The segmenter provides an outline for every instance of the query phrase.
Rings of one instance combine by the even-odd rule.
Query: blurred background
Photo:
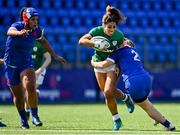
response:
[[[137,50],[142,58],[145,68],[151,73],[153,80],[153,88],[150,97],[151,101],[168,101],[175,102],[180,101],[180,0],[98,0],[0,0],[0,56],[3,57],[5,43],[7,38],[6,33],[12,23],[19,20],[19,12],[22,7],[33,7],[37,9],[40,15],[38,24],[45,28],[45,34],[47,38],[56,52],[57,53],[67,59],[68,64],[64,66],[58,63],[53,60],[47,71],[44,83],[40,88],[40,103],[76,103],[99,102],[103,101],[103,97],[100,91],[95,78],[93,69],[90,65],[91,57],[93,53],[93,49],[78,45],[78,41],[81,36],[89,31],[93,27],[101,25],[102,15],[103,17],[107,5],[110,4],[122,11],[127,18],[126,23],[119,25],[119,29],[123,32],[126,37],[131,39],[136,45]],[[0,68],[0,77],[1,81],[0,86],[0,103],[12,103],[12,97],[5,80],[2,65]],[[121,79],[117,86],[123,90],[124,87]]]

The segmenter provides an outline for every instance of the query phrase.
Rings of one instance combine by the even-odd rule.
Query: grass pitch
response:
[[[133,135],[180,135],[180,103],[174,104],[176,103],[165,103],[163,104],[154,104],[157,109],[165,116],[175,125],[177,130],[173,132],[163,130],[163,126],[159,125],[155,127],[153,126],[153,122],[142,109],[136,106],[135,110],[133,114],[129,114],[125,105],[120,103],[118,106],[119,113],[121,117],[123,123],[123,127],[119,131],[115,132],[116,131],[111,131],[113,122],[110,113],[107,108],[105,104],[73,104],[66,105],[62,104],[56,105],[39,105],[39,111],[40,117],[43,122],[43,127],[39,128],[32,125],[31,120],[29,121],[30,129],[24,130],[19,128],[19,118],[18,113],[14,105],[0,105],[0,118],[2,118],[2,121],[8,125],[4,128],[0,128],[0,135],[18,135],[22,134],[29,135],[45,135],[47,134],[52,135],[56,134],[71,135],[88,135],[86,134],[95,135],[115,135],[113,134],[126,135],[130,134]]]

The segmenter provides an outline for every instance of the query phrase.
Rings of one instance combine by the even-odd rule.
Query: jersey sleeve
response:
[[[10,27],[10,28],[14,28],[19,31],[22,30],[22,27],[19,22],[17,22],[13,23]]]
[[[89,32],[89,33],[92,37],[97,36],[100,31],[99,27],[94,27],[96,28],[92,28]]]

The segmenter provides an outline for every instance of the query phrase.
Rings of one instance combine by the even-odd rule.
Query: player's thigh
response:
[[[31,86],[35,87],[35,80],[36,82],[35,72],[33,68],[29,68],[24,70],[23,70],[20,75],[23,86],[26,87],[27,85],[31,85]]]
[[[116,87],[117,76],[114,71],[111,71],[107,73],[107,75],[105,84],[105,88],[103,88],[107,91],[114,91]]]
[[[105,84],[106,80],[106,73],[95,72],[95,75],[99,86],[102,91],[104,91]]]
[[[23,98],[24,96],[24,92],[21,85],[17,85],[15,86],[11,86],[10,89],[14,97],[18,97]]]
[[[136,104],[140,106],[142,109],[146,111],[146,110],[150,110],[154,108],[152,104],[148,99],[147,97],[147,99],[141,102],[137,103]]]

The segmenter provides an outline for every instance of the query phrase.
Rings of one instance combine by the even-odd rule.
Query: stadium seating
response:
[[[0,44],[5,44],[6,33],[7,29],[13,22],[18,20],[18,17],[20,9],[25,6],[27,7],[32,6],[38,9],[40,16],[40,24],[45,28],[45,32],[49,41],[53,44],[53,48],[60,54],[64,55],[69,61],[73,63],[77,62],[85,63],[89,62],[90,58],[93,53],[92,49],[85,47],[79,47],[78,42],[79,37],[89,31],[93,27],[101,25],[101,21],[106,8],[107,4],[111,4],[116,7],[120,9],[127,18],[126,24],[121,24],[118,28],[137,44],[137,49],[143,59],[145,58],[149,63],[157,62],[162,63],[174,62],[175,63],[179,60],[177,56],[178,53],[177,48],[179,41],[178,41],[180,34],[180,13],[180,0],[173,0],[169,1],[165,0],[139,0],[135,1],[131,0],[122,1],[118,0],[107,1],[93,0],[45,0],[41,1],[33,0],[0,0]],[[4,15],[9,16],[4,18]]]

